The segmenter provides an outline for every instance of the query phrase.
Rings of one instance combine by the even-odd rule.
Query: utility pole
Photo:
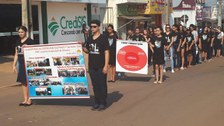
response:
[[[222,8],[223,0],[218,0],[218,26],[221,26],[222,28]]]
[[[170,0],[166,0],[166,2],[165,6],[166,4],[165,9],[165,24],[169,24],[170,18]]]
[[[33,32],[32,17],[32,13],[31,9],[32,11],[31,5],[31,1],[29,0],[21,0],[22,12],[22,25],[28,28],[28,37],[32,38],[33,40]]]

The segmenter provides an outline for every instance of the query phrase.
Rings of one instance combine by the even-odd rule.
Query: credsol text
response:
[[[72,20],[67,19],[65,16],[62,16],[60,20],[60,25],[62,29],[61,34],[64,35],[79,34],[81,34],[81,31],[82,25],[86,23],[86,16],[74,16],[76,17]]]

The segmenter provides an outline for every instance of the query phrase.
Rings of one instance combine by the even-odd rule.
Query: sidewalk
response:
[[[16,79],[17,76],[14,72],[13,74],[12,68],[13,60],[13,56],[0,56],[0,79],[1,77],[0,82],[0,88],[11,86],[15,85],[17,84]]]

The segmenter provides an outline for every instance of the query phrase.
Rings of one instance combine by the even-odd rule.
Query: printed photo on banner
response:
[[[86,73],[85,68],[81,68],[80,66],[80,68],[66,69],[59,69],[58,72],[58,77],[85,77],[86,75]]]
[[[28,83],[30,86],[46,86],[57,85],[55,86],[59,85],[62,85],[61,79],[60,81],[58,78],[49,78],[43,79],[45,78],[41,78],[39,79],[30,79]]]
[[[72,95],[87,94],[88,92],[87,87],[82,83],[74,83],[70,82],[72,83],[65,83],[63,87],[63,94],[66,95]]]
[[[28,76],[52,76],[52,70],[49,68],[36,68],[34,69],[29,69],[27,70]]]
[[[34,67],[45,67],[50,66],[49,58],[47,58],[45,59],[31,60],[26,61],[27,67],[27,68]]]
[[[37,97],[38,96],[51,96],[52,94],[51,88],[47,86],[42,86],[40,87],[39,87],[35,89]]]
[[[54,66],[69,65],[80,65],[79,57],[78,56],[76,57],[53,57]]]

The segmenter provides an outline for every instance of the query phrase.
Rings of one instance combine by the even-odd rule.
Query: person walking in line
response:
[[[89,64],[88,62],[89,68],[89,72],[93,87],[94,95],[94,100],[95,102],[93,106],[92,105],[92,110],[97,110],[101,111],[106,109],[107,105],[107,78],[109,59],[109,44],[108,40],[104,34],[103,36],[100,32],[100,26],[101,22],[98,20],[92,20],[91,23],[91,30],[93,34],[93,35],[88,38],[87,41],[86,47],[83,47],[83,51],[89,54]]]
[[[195,45],[194,38],[192,34],[191,35],[191,30],[189,29],[187,29],[187,32],[185,37],[186,45],[186,51],[187,55],[188,63],[187,67],[190,68],[192,64],[193,58],[193,49]]]
[[[31,38],[27,37],[27,31],[28,31],[26,27],[25,26],[21,26],[18,28],[19,40],[16,42],[15,53],[13,65],[13,70],[16,74],[17,72],[17,82],[21,83],[23,93],[24,101],[19,104],[19,106],[28,106],[32,105],[31,99],[29,97],[28,87],[26,75],[24,59],[23,48],[26,45],[30,45],[34,44],[33,40]]]
[[[221,27],[218,27],[214,30],[216,30],[214,42],[215,52],[216,55],[214,56],[219,57],[221,56],[222,45],[223,41],[223,32],[221,31]]]
[[[180,48],[181,54],[181,68],[179,69],[184,70],[185,68],[185,54],[186,50],[185,52],[186,48],[186,37],[185,39],[186,33],[182,31],[181,35],[182,33],[181,37],[182,36],[181,38],[183,38],[182,41]]]
[[[200,51],[198,45],[198,39],[199,41],[198,36],[198,31],[196,30],[196,26],[192,24],[191,23],[190,28],[191,32],[194,37],[195,45],[193,51],[193,60],[194,64],[200,64],[201,63],[200,58],[200,53],[199,55]]]
[[[144,29],[143,32],[143,36],[146,42],[149,41],[150,37],[149,38],[149,33],[147,29]]]
[[[146,41],[143,35],[140,34],[140,29],[141,28],[137,27],[136,26],[135,33],[132,38],[133,41]]]
[[[163,33],[162,35],[163,29],[160,27],[156,27],[156,35],[155,40],[151,42],[150,47],[151,51],[152,49],[153,55],[153,63],[155,66],[156,75],[156,79],[154,83],[157,84],[159,83],[160,85],[163,81],[163,64],[165,63],[164,58],[164,50],[166,43],[166,39],[163,35]]]
[[[172,73],[176,72],[174,70],[174,57],[173,59],[174,53],[173,42],[173,38],[170,25],[166,25],[165,29],[165,33],[164,35],[167,41],[167,43],[166,47],[164,51],[165,55],[165,59],[164,68],[163,67],[165,73],[166,71],[166,66],[168,59],[167,55],[165,54],[169,53],[169,55],[171,63],[171,71]]]
[[[130,28],[127,33],[126,41],[127,40],[132,40],[133,34],[133,32]]]
[[[210,26],[208,29],[208,35],[209,39],[208,46],[208,51],[207,55],[209,55],[207,57],[208,61],[212,61],[211,60],[213,56],[213,47],[212,42],[214,38],[213,35],[213,30]]]
[[[178,70],[180,69],[181,61],[181,54],[180,56],[181,52],[180,54],[182,41],[181,34],[179,32],[178,25],[173,25],[172,30],[173,28],[173,34],[172,32],[173,36],[173,40],[174,44],[173,43],[174,51],[174,65],[177,71]]]
[[[150,76],[155,77],[155,65],[153,63],[153,54],[152,50],[150,46],[153,41],[155,41],[155,39],[157,35],[157,33],[155,32],[157,32],[155,28],[152,28],[153,32],[151,32],[149,41],[148,42],[150,50],[149,48],[150,52],[149,50],[149,56],[150,60],[149,58],[150,62],[152,62],[153,67],[152,74],[152,75]]]
[[[199,47],[201,48],[202,54],[202,61],[206,62],[207,61],[208,51],[210,39],[208,31],[208,27],[204,27],[202,32],[199,37]]]
[[[110,80],[107,82],[110,82],[114,83],[115,81],[116,67],[115,68],[116,64],[116,44],[117,38],[115,34],[114,33],[114,26],[110,24],[109,24],[107,28],[107,31],[108,35],[107,35],[109,43],[109,53],[110,51],[109,55],[110,53],[109,64]]]

